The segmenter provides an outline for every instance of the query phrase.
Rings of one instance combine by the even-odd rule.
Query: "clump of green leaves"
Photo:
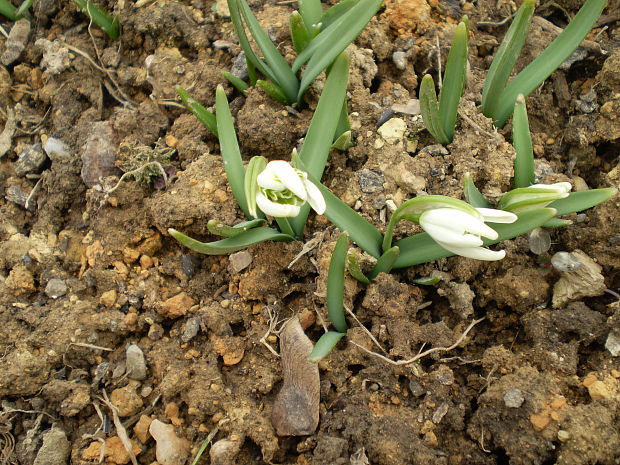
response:
[[[102,9],[93,3],[92,0],[72,0],[80,12],[86,15],[92,22],[100,27],[108,36],[114,40],[118,40],[120,36],[120,17],[118,14],[111,16]]]
[[[484,83],[482,102],[482,110],[485,116],[493,119],[496,126],[503,127],[512,112],[518,95],[528,96],[531,92],[537,88],[572,54],[594,25],[606,4],[608,0],[587,0],[571,22],[545,50],[513,79],[507,84],[508,80],[527,37],[535,7],[535,0],[524,0],[505,36],[494,58]]]
[[[433,78],[428,74],[423,77],[419,93],[420,107],[424,123],[427,129],[440,144],[449,144],[453,139],[459,102],[465,88],[467,71],[468,21],[466,16],[457,26],[447,61],[443,82],[438,101]]]

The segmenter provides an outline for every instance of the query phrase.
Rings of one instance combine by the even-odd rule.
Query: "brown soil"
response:
[[[381,276],[366,289],[348,277],[346,302],[392,360],[412,358],[423,348],[451,346],[474,318],[485,317],[456,350],[433,353],[410,365],[393,366],[354,345],[379,350],[356,323],[331,355],[320,363],[319,429],[307,437],[278,437],[270,417],[282,380],[276,325],[298,313],[308,336],[315,342],[322,333],[327,268],[337,233],[324,217],[311,217],[306,233],[314,244],[292,265],[304,243],[267,243],[250,248],[243,256],[201,256],[182,247],[165,232],[170,226],[203,240],[213,240],[205,226],[210,218],[230,224],[243,220],[227,184],[216,139],[177,103],[174,87],[181,84],[206,106],[213,105],[216,85],[226,86],[244,157],[287,158],[307,129],[312,110],[288,111],[256,89],[241,97],[219,73],[230,68],[240,51],[221,1],[119,3],[123,27],[122,42],[112,42],[69,3],[35,2],[32,29],[20,57],[0,68],[0,97],[5,134],[15,122],[9,149],[0,160],[0,464],[82,464],[131,462],[105,397],[115,405],[139,464],[181,465],[212,431],[217,446],[198,463],[259,464],[523,464],[620,464],[620,308],[617,297],[601,289],[620,289],[619,198],[573,217],[573,226],[551,231],[552,248],[540,257],[530,252],[527,236],[504,243],[507,259],[489,263],[454,257]],[[463,175],[469,171],[480,189],[492,200],[510,187],[513,156],[509,126],[497,133],[478,109],[486,69],[507,28],[498,23],[516,10],[512,2],[389,1],[351,48],[350,111],[357,144],[346,153],[332,152],[323,182],[382,230],[386,226],[387,200],[399,203],[420,193],[461,196]],[[527,100],[540,182],[571,181],[576,188],[620,187],[620,33],[617,1],[612,0],[572,66],[557,71]],[[463,13],[471,16],[470,75],[454,142],[443,153],[422,127],[419,117],[398,113],[380,129],[376,124],[384,111],[413,99],[423,73],[438,73],[437,36],[444,61],[453,29]],[[137,153],[158,156],[165,145],[176,150],[170,162],[177,174],[167,188],[130,179],[109,195],[104,193]],[[563,275],[548,264],[555,251],[583,252],[599,286],[580,290],[557,306],[551,303]],[[523,56],[534,57],[582,2],[563,1],[542,6]],[[292,52],[286,19],[292,7],[271,1],[251,5],[284,54]],[[154,445],[159,433],[176,438],[180,457],[166,462]],[[25,160],[25,154],[49,146],[50,140],[66,144],[37,164]],[[138,373],[127,351],[135,343],[145,355],[147,372]],[[416,286],[412,280],[435,273],[443,279],[437,286]],[[389,128],[405,123],[405,133],[390,138]],[[404,51],[405,65],[398,68],[392,55]],[[321,79],[308,95],[313,109]],[[413,226],[402,224],[397,234],[412,233]],[[214,45],[216,40],[232,42],[222,49]]]

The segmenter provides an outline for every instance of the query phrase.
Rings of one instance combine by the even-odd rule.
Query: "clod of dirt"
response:
[[[43,436],[43,443],[36,456],[33,465],[62,465],[67,463],[71,449],[71,443],[69,442],[65,433],[62,429],[53,426],[52,429]]]
[[[164,317],[174,319],[186,315],[189,310],[195,303],[194,299],[189,296],[183,291],[175,296],[168,299],[160,305],[159,311]]]
[[[561,308],[569,302],[585,297],[602,295],[606,287],[603,276],[601,272],[603,268],[583,252],[578,249],[571,253],[567,253],[567,264],[569,261],[571,265],[570,270],[562,271],[562,276],[554,286],[553,293],[552,304],[554,308]]]
[[[147,369],[145,357],[140,347],[135,344],[131,344],[126,351],[126,370],[130,379],[137,380],[145,380],[147,373]]]
[[[11,147],[13,135],[16,129],[15,113],[9,108],[7,112],[7,117],[3,131],[0,134],[0,159],[8,152]]]
[[[144,444],[149,440],[150,436],[149,429],[153,419],[146,415],[141,415],[139,420],[134,427],[133,430],[136,436],[141,443]]]
[[[71,63],[70,59],[69,50],[58,41],[50,41],[41,37],[35,42],[35,46],[43,50],[43,56],[40,64],[41,68],[51,75],[56,75],[61,73],[70,67]]]
[[[236,462],[235,459],[242,444],[238,435],[234,435],[229,439],[223,439],[216,442],[211,446],[209,453],[211,461],[211,465],[228,465]]]
[[[390,144],[395,144],[402,141],[404,137],[405,133],[407,129],[407,124],[403,119],[399,118],[392,118],[384,124],[378,129],[378,132],[385,141]]]
[[[183,465],[189,457],[190,449],[190,443],[186,439],[178,437],[175,432],[174,425],[166,424],[158,420],[154,420],[149,427],[149,432],[156,442],[156,456],[157,460],[160,465]]]
[[[309,355],[313,348],[313,344],[304,332],[296,315],[288,321],[282,329],[280,336],[280,350],[282,359],[283,385],[275,400],[271,420],[278,436],[300,436],[313,434],[317,428],[319,419],[320,381],[318,365],[308,360]]]
[[[461,319],[466,319],[475,312],[472,303],[475,296],[474,292],[472,291],[467,283],[458,283],[451,281],[446,283],[442,283],[438,291],[438,295],[442,295],[447,297],[449,301],[451,309],[457,313]]]
[[[17,60],[23,51],[27,43],[30,32],[30,21],[26,19],[21,19],[14,23],[9,34],[4,51],[0,57],[0,61],[5,67]]]
[[[109,122],[95,122],[91,128],[81,158],[83,164],[81,172],[81,176],[84,183],[91,188],[100,182],[102,178],[115,175],[120,172],[115,164],[118,146],[114,140],[114,132],[112,127]]]
[[[127,386],[116,389],[110,394],[110,400],[114,406],[118,409],[118,415],[121,417],[128,417],[137,413],[143,405],[142,397],[135,391],[139,385],[137,381],[132,381]]]
[[[122,465],[129,464],[131,458],[121,440],[118,436],[109,437],[105,442],[104,456],[106,460],[105,464]],[[82,452],[82,458],[91,461],[99,461],[102,444],[98,441],[90,443],[89,447]],[[141,453],[141,447],[132,440],[132,450],[135,457]]]

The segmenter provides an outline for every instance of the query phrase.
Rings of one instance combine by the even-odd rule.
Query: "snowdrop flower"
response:
[[[517,216],[509,212],[494,209],[480,208],[469,210],[448,207],[428,209],[421,214],[418,221],[421,227],[441,246],[454,254],[470,258],[489,261],[500,260],[505,257],[505,250],[495,251],[482,247],[483,243],[482,237],[494,240],[498,238],[498,232],[486,225],[484,221],[496,223],[512,223],[517,220]]]
[[[525,188],[520,188],[514,189],[504,194],[499,203],[498,208],[517,213],[539,208],[543,208],[554,201],[568,197],[572,187],[569,182],[559,182],[552,184],[535,184]]]
[[[307,179],[307,173],[292,167],[288,162],[281,160],[268,162],[263,171],[259,173],[256,179],[258,187],[256,194],[256,205],[267,215],[280,218],[295,217],[299,214],[301,206],[308,202],[313,209],[319,214],[324,214],[326,207],[326,203],[318,187]],[[255,208],[250,214],[256,216]]]

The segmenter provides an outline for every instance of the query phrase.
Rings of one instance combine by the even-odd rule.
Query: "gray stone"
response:
[[[401,70],[401,71],[406,69],[407,61],[406,57],[406,53],[402,51],[395,51],[392,56],[392,60],[394,63],[397,69]]]
[[[230,71],[232,75],[240,79],[244,80],[248,78],[248,70],[244,52],[240,52],[234,60]]]
[[[198,333],[200,329],[200,325],[201,321],[200,317],[190,317],[185,324],[182,335],[181,334],[181,339],[184,343],[188,342],[194,338]]]
[[[36,172],[40,170],[47,159],[46,155],[42,149],[41,144],[37,143],[29,146],[22,153],[14,165],[17,176],[24,176],[29,173]]]
[[[615,357],[620,356],[620,336],[617,332],[612,330],[609,334],[605,343],[605,347],[611,354],[611,355]]]
[[[51,278],[48,282],[45,288],[45,292],[47,296],[53,299],[56,299],[65,295],[67,291],[67,286],[64,280],[57,278]]]
[[[82,164],[81,176],[84,183],[91,188],[100,183],[101,178],[119,174],[120,170],[115,165],[118,147],[114,139],[114,132],[110,122],[95,122],[90,129],[88,138],[85,145],[81,156]]]
[[[58,428],[54,427],[43,436],[43,443],[36,456],[33,465],[62,465],[67,463],[71,449],[71,445],[67,438],[65,432]]]
[[[14,23],[12,28],[5,43],[5,47],[4,51],[0,57],[0,61],[4,66],[8,66],[18,59],[25,48],[27,43],[31,28],[30,23],[27,19],[21,19]]]
[[[137,380],[144,380],[147,375],[147,367],[145,357],[143,351],[135,344],[131,344],[126,351],[126,370],[130,379]]]
[[[238,273],[248,267],[252,262],[252,256],[250,252],[245,250],[229,255],[229,263],[231,271],[234,274]]]
[[[6,190],[5,197],[7,200],[25,208],[26,201],[27,201],[29,194],[24,191],[18,186],[9,186]]]
[[[382,174],[376,171],[368,169],[362,169],[358,174],[359,180],[359,184],[362,192],[369,194],[383,192],[384,178]]]
[[[150,424],[149,431],[156,443],[156,458],[159,464],[164,465],[181,465],[185,464],[190,454],[190,443],[186,440],[177,436],[172,425],[164,423],[156,419]]]
[[[507,407],[512,408],[519,408],[523,404],[525,399],[521,390],[515,388],[511,388],[505,393],[504,398],[504,402]]]

